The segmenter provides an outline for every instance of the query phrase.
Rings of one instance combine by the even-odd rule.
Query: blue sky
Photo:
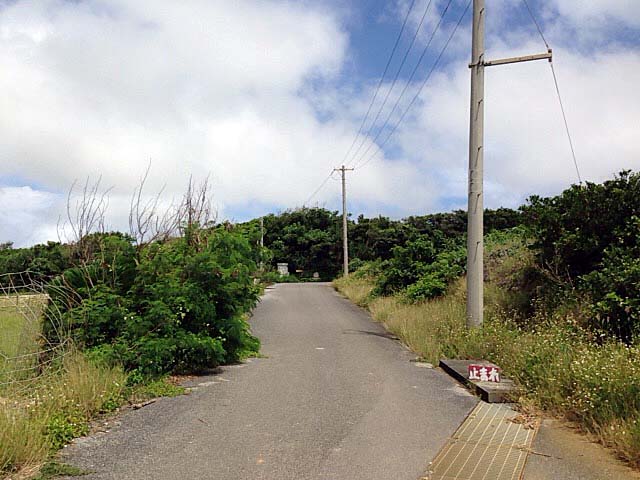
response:
[[[404,216],[465,207],[466,187],[470,29],[469,11],[439,65],[388,143],[380,150],[385,133],[375,140],[378,124],[356,136],[411,0],[384,1],[310,0],[303,1],[253,0],[223,1],[19,0],[0,3],[0,152],[0,240],[25,245],[59,238],[68,191],[74,181],[101,178],[101,186],[110,189],[107,226],[126,230],[130,197],[148,165],[152,165],[144,193],[150,197],[162,189],[164,207],[181,196],[189,177],[210,178],[219,219],[241,220],[300,206],[342,160],[354,139],[377,156],[349,175],[349,208],[354,214]],[[582,176],[589,181],[602,181],[623,168],[640,169],[637,121],[640,113],[640,12],[636,0],[529,0],[551,46]],[[488,68],[486,78],[485,205],[517,207],[531,194],[554,195],[577,180],[547,62]],[[545,48],[522,2],[508,0],[487,1],[487,58],[542,52]],[[454,0],[411,84],[406,80],[448,0],[433,0],[427,19],[380,116],[384,120],[402,88],[408,92],[391,118],[392,125],[413,97],[467,2]],[[429,0],[417,0],[372,112],[376,113]],[[309,203],[339,210],[340,184],[332,177]]]

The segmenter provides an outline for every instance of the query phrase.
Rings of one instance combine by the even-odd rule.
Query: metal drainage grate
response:
[[[522,424],[511,421],[519,414],[506,404],[491,404],[480,402],[431,464],[431,469],[427,478],[431,480],[515,480],[520,479],[537,429],[527,428]]]

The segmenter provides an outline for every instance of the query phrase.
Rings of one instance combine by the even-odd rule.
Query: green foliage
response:
[[[392,257],[392,249],[396,246],[404,244],[412,232],[411,228],[401,222],[390,220],[389,218],[381,216],[369,219],[360,214],[355,224],[351,227],[349,232],[350,248],[350,253],[353,258],[357,258],[363,261],[369,261],[379,259],[386,260]]]
[[[264,217],[265,233],[264,241],[272,256],[273,267],[278,262],[288,262],[293,271],[302,270],[302,276],[311,277],[314,272],[318,272],[322,278],[333,278],[338,272],[342,263],[342,221],[337,212],[333,212],[320,208],[303,208],[298,210],[284,212],[278,215],[269,215]]]
[[[561,274],[566,274],[573,278],[592,271],[603,261],[605,248],[616,243],[624,247],[628,246],[627,241],[635,242],[634,238],[626,238],[622,235],[633,216],[640,216],[640,174],[623,171],[613,179],[600,184],[588,183],[584,186],[574,185],[556,197],[544,198],[533,196],[529,199],[529,205],[522,208],[527,224],[531,227],[536,239],[535,247],[539,250],[539,260],[541,264],[550,265]]]
[[[392,258],[383,262],[381,266],[381,273],[378,277],[376,284],[375,295],[385,295],[405,291],[406,298],[412,301],[419,301],[438,296],[443,294],[451,281],[459,276],[464,272],[465,258],[465,250],[453,240],[446,239],[442,233],[436,231],[431,237],[423,236],[415,236],[403,245],[394,247],[392,251]]]
[[[534,246],[538,252],[537,262],[540,268],[548,271],[556,288],[548,289],[556,298],[554,304],[561,304],[566,295],[563,290],[576,288],[579,293],[592,299],[591,316],[588,320],[589,327],[629,342],[640,326],[639,282],[640,268],[638,257],[640,250],[640,174],[623,171],[612,180],[599,184],[588,183],[584,186],[574,186],[555,197],[547,198],[531,197],[523,212],[536,239]]]
[[[422,301],[445,294],[450,283],[464,273],[464,267],[466,259],[466,251],[461,247],[457,247],[449,250],[445,250],[437,254],[432,262],[423,268],[423,272],[419,279],[414,283],[408,286],[405,293],[407,298],[412,302]]]
[[[50,417],[46,426],[46,435],[53,449],[57,450],[70,443],[73,439],[88,433],[89,427],[87,419],[78,411],[71,410],[66,412],[58,412]]]
[[[260,281],[265,284],[268,284],[277,283],[281,282],[283,277],[279,272],[270,270],[272,271],[267,271],[262,273],[260,276]]]
[[[10,286],[17,287],[27,286],[33,282],[42,283],[46,282],[70,266],[70,254],[68,246],[55,242],[49,242],[45,245],[36,245],[32,247],[16,249],[12,248],[11,242],[5,242],[0,249],[0,287],[6,287]]]
[[[278,262],[287,262],[292,270],[302,270],[301,279],[310,277],[317,271],[322,279],[331,279],[340,273],[342,262],[342,218],[338,213],[319,208],[304,208],[264,217],[266,231],[264,240],[272,267]],[[393,250],[399,246],[408,249],[419,248],[418,243],[423,239],[433,242],[438,251],[445,247],[442,240],[447,239],[452,243],[458,243],[466,233],[466,212],[456,211],[448,213],[440,213],[421,216],[413,216],[399,221],[381,216],[370,218],[359,215],[356,221],[348,220],[349,249],[351,258],[364,262],[379,260],[393,261],[399,253]],[[485,210],[485,230],[490,231],[511,228],[521,223],[521,213],[513,209]],[[420,277],[419,267],[405,276],[402,272],[394,272],[395,278],[389,280],[389,287],[381,287],[386,291],[405,288]],[[247,231],[256,231],[258,222],[254,220],[240,226]],[[359,266],[357,262],[353,266],[354,272]]]
[[[138,370],[147,375],[158,375],[168,372],[186,372],[214,367],[220,363],[236,361],[259,349],[259,341],[251,335],[243,314],[257,302],[258,289],[253,283],[252,275],[256,268],[251,247],[245,235],[222,228],[217,228],[161,243],[151,243],[136,250],[128,237],[118,234],[93,235],[84,245],[93,253],[82,265],[67,270],[51,284],[49,291],[52,301],[49,311],[62,312],[62,331],[69,333],[76,343],[90,350],[92,356],[114,363],[120,363],[130,370]],[[55,341],[61,326],[45,320],[44,333],[50,341]],[[70,289],[76,293],[77,299],[62,294]]]
[[[604,251],[603,258],[598,268],[581,277],[581,287],[588,292],[593,300],[592,311],[592,325],[606,332],[613,333],[619,338],[627,340],[640,333],[640,217],[634,216],[629,220],[629,224],[616,243],[608,246]]]
[[[375,278],[379,276],[382,272],[383,260],[363,261],[357,258],[350,261],[350,270],[353,276],[357,278]]]
[[[167,378],[146,378],[135,384],[131,389],[130,401],[141,401],[161,397],[173,397],[185,394],[188,390],[186,388],[170,383]]]
[[[50,461],[41,468],[39,474],[34,480],[46,480],[57,477],[78,476],[82,476],[90,474],[91,472],[67,464],[54,461]]]
[[[350,234],[351,250],[355,258],[351,263],[352,270],[364,277],[376,277],[376,284],[372,295],[387,295],[403,292],[405,298],[411,302],[416,302],[443,295],[452,281],[464,273],[466,260],[466,252],[463,246],[466,235],[467,221],[466,211],[455,211],[448,213],[440,213],[421,216],[413,216],[396,222],[384,217],[367,219],[360,215]],[[518,211],[503,208],[496,210],[485,210],[485,228],[487,232],[500,232],[520,225],[522,216]],[[375,264],[375,271],[370,270]]]

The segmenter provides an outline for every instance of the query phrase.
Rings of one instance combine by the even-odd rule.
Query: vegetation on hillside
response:
[[[253,283],[252,275],[257,267],[250,258],[251,246],[243,236],[222,228],[215,228],[204,232],[187,231],[184,236],[164,242],[154,242],[136,250],[128,237],[116,234],[105,234],[94,237],[98,254],[78,266],[66,270],[50,284],[48,290],[51,300],[44,325],[44,334],[48,343],[55,344],[69,337],[89,353],[146,375],[155,375],[172,372],[190,372],[238,360],[258,349],[258,340],[251,335],[243,315],[254,305],[258,297],[258,289]],[[70,290],[75,293],[71,296],[66,293]]]
[[[311,278],[316,271],[322,279],[332,279],[341,272],[343,259],[342,242],[342,216],[337,212],[319,208],[303,208],[264,216],[264,248],[261,258],[268,270],[273,270],[278,262],[288,263],[290,272],[303,280]],[[466,229],[466,213],[461,210],[448,213],[440,213],[395,220],[385,217],[366,218],[361,215],[355,220],[349,218],[348,223],[350,258],[355,269],[365,261],[380,260],[390,260],[394,255],[394,249],[404,248],[420,250],[421,245],[410,246],[414,243],[434,242],[432,250],[436,253],[452,242],[459,242]],[[485,211],[485,224],[488,231],[513,227],[521,222],[521,212],[505,208]],[[260,238],[259,218],[237,226],[255,238]]]

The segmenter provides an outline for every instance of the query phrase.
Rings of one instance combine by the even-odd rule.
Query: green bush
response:
[[[45,245],[37,245],[27,248],[13,249],[11,242],[0,244],[0,287],[15,287],[30,286],[31,282],[43,283],[48,281],[70,266],[70,254],[68,246],[55,242],[49,242]]]
[[[411,301],[420,301],[444,294],[450,282],[464,273],[464,268],[466,255],[464,249],[453,241],[445,239],[440,235],[435,235],[433,239],[422,236],[409,241],[403,246],[393,248],[393,257],[381,264],[380,273],[377,279],[374,294],[379,295],[386,295],[405,291],[405,297]]]
[[[591,316],[586,323],[594,330],[630,342],[640,327],[640,264],[638,260],[640,252],[640,174],[623,171],[612,180],[599,184],[588,183],[584,186],[574,186],[557,196],[549,198],[531,197],[527,206],[523,210],[528,225],[536,241],[533,246],[537,252],[537,261],[539,269],[548,273],[548,281],[541,291],[552,308],[564,303],[568,291],[577,290],[578,294],[591,299]]]
[[[60,412],[53,415],[49,418],[46,426],[46,430],[45,434],[53,449],[57,450],[70,443],[73,439],[87,434],[89,430],[88,420],[79,412],[72,410],[67,412]]]
[[[592,310],[592,326],[605,332],[612,333],[617,337],[627,341],[639,334],[640,324],[640,217],[633,217],[629,220],[630,225],[622,235],[618,244],[611,245],[606,248],[599,268],[581,277],[581,287],[589,293],[593,301]]]
[[[252,275],[256,268],[250,243],[240,234],[220,228],[212,230],[202,230],[162,243],[150,243],[137,251],[128,237],[117,234],[93,235],[85,245],[93,254],[82,266],[67,269],[49,288],[52,301],[46,319],[57,318],[53,313],[61,312],[62,326],[45,320],[44,331],[49,340],[55,342],[61,331],[68,333],[77,344],[89,349],[92,355],[114,363],[120,363],[130,370],[137,370],[146,375],[158,375],[168,372],[185,372],[213,367],[221,363],[236,361],[258,350],[259,342],[250,333],[243,316],[257,301],[259,288],[253,284]]]
[[[555,197],[545,198],[533,195],[529,200],[529,205],[523,208],[527,225],[532,229],[536,239],[535,247],[539,252],[539,263],[553,267],[559,273],[575,278],[596,269],[603,259],[605,249],[611,245],[627,246],[621,235],[633,217],[640,216],[640,174],[623,171],[613,179],[600,184],[588,183],[584,186],[575,185]]]
[[[405,293],[407,298],[413,302],[426,300],[432,298],[445,294],[450,283],[464,273],[464,268],[466,256],[466,252],[463,248],[460,247],[440,252],[431,263],[424,268],[424,272],[418,281],[408,287]]]

